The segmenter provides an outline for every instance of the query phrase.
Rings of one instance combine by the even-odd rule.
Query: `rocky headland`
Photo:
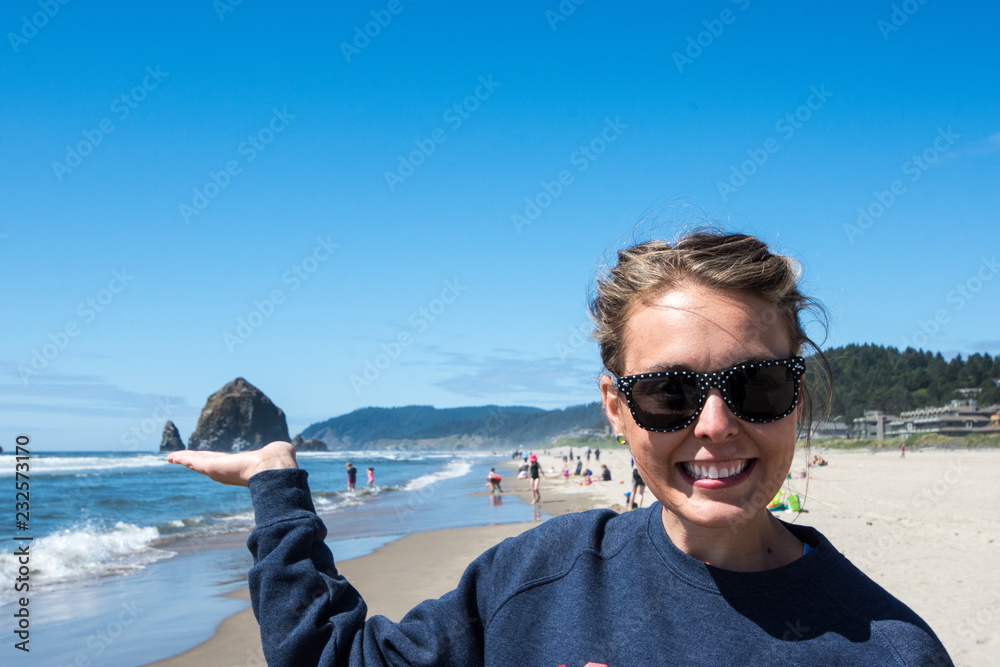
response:
[[[229,383],[210,396],[200,416],[195,430],[187,442],[190,450],[207,450],[225,452],[237,452],[258,449],[273,441],[290,441],[285,413],[255,386],[240,377]]]

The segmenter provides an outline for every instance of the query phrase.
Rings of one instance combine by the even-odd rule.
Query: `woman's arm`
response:
[[[482,568],[470,567],[458,588],[439,600],[422,603],[397,625],[378,615],[366,621],[367,608],[360,594],[337,572],[331,552],[325,544],[326,527],[315,513],[305,471],[297,469],[294,449],[289,443],[273,443],[260,450],[235,454],[184,451],[171,454],[168,460],[184,465],[221,483],[249,486],[257,524],[247,543],[255,562],[249,573],[252,606],[260,627],[263,649],[269,665],[346,665],[371,667],[389,664],[438,665],[449,664],[482,665],[483,642],[478,581]]]

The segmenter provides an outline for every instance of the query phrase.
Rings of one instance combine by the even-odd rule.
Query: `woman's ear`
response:
[[[625,433],[624,426],[619,418],[619,402],[621,397],[618,391],[614,386],[614,382],[610,376],[605,374],[601,378],[601,385],[602,402],[605,415],[611,426],[613,434]]]

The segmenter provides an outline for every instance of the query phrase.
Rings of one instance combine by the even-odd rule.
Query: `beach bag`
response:
[[[787,503],[790,510],[796,512],[800,512],[801,508],[799,496],[794,494],[790,494],[787,499]]]

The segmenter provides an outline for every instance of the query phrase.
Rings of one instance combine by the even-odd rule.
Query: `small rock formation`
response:
[[[291,444],[295,447],[296,451],[319,451],[323,452],[328,451],[326,443],[321,440],[313,438],[314,439],[304,440],[300,433],[293,439]]]
[[[165,425],[163,432],[161,443],[159,451],[162,453],[167,453],[186,449],[180,437],[179,432],[174,423],[169,419]]]
[[[199,418],[195,431],[189,439],[188,449],[236,452],[258,449],[273,441],[290,441],[285,413],[256,387],[240,377],[226,385],[209,398]]]

